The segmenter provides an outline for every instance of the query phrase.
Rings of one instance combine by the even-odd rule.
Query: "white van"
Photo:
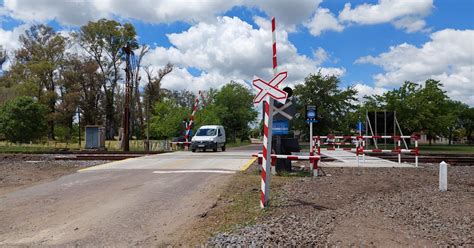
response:
[[[198,149],[205,151],[207,149],[212,149],[215,153],[219,147],[225,152],[226,146],[225,148],[226,142],[226,137],[224,127],[219,125],[206,125],[199,128],[194,136],[191,140],[191,151],[194,152]]]

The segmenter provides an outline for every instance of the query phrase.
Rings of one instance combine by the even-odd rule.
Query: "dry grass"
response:
[[[240,227],[254,224],[260,218],[270,213],[271,210],[262,210],[259,205],[260,195],[259,191],[260,187],[261,177],[256,169],[256,161],[247,171],[237,173],[228,184],[226,188],[221,193],[216,203],[198,219],[193,224],[189,233],[180,240],[186,244],[204,244],[212,236],[219,232],[228,232]],[[285,181],[293,179],[286,177],[272,177],[272,190],[276,193],[278,188],[282,186]],[[271,196],[271,202],[275,202],[278,198],[277,193]]]

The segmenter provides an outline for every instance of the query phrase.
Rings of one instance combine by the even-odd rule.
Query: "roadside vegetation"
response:
[[[20,49],[5,52],[0,46],[0,52],[8,56],[9,68],[0,75],[0,139],[17,144],[44,144],[48,142],[74,144],[78,142],[79,132],[87,125],[101,125],[106,128],[106,140],[113,141],[118,137],[123,123],[124,101],[124,70],[126,57],[123,48],[129,46],[134,52],[131,58],[134,73],[131,79],[131,140],[144,140],[148,135],[151,140],[171,140],[185,135],[185,122],[189,120],[196,98],[201,102],[194,120],[193,131],[203,125],[213,124],[224,125],[229,143],[233,143],[261,137],[263,128],[256,120],[260,109],[253,105],[253,91],[243,83],[230,81],[220,88],[207,90],[200,96],[188,89],[176,90],[164,88],[161,81],[174,71],[173,64],[166,64],[160,68],[143,62],[150,49],[149,44],[139,44],[134,26],[129,23],[122,23],[112,20],[103,19],[83,25],[69,37],[64,36],[48,25],[33,25],[20,36]],[[430,143],[434,143],[437,137],[444,137],[452,144],[464,143],[473,144],[474,108],[450,98],[442,88],[442,82],[431,79],[418,83],[406,81],[402,86],[378,95],[366,96],[363,101],[358,101],[356,88],[349,86],[343,87],[339,77],[316,72],[307,76],[304,81],[294,87],[293,101],[299,115],[290,122],[290,130],[300,131],[300,137],[307,140],[309,134],[305,119],[305,105],[317,105],[318,121],[314,126],[314,135],[355,133],[355,126],[358,120],[364,120],[366,111],[384,111],[395,112],[404,134],[425,133]]]
[[[210,237],[222,232],[230,232],[246,226],[250,226],[258,222],[262,218],[269,215],[273,209],[267,208],[263,212],[259,205],[260,197],[259,192],[259,188],[261,177],[257,169],[258,164],[255,162],[248,170],[237,173],[223,190],[215,204],[209,209],[201,215],[199,219],[192,223],[192,229],[181,240],[182,244],[205,244]],[[275,190],[273,195],[271,195],[271,203],[277,205],[280,197],[278,192],[281,187],[291,179],[287,177],[272,177],[272,189]]]

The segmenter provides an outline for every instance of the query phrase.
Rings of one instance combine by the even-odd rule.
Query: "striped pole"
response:
[[[198,107],[199,101],[198,97],[196,97],[194,107],[193,105],[193,109],[192,114],[191,114],[189,123],[186,128],[186,134],[185,136],[186,142],[190,142],[189,141],[190,131],[192,125],[194,121],[194,117]],[[190,143],[188,143],[187,144],[186,148],[188,148],[189,144]]]
[[[269,95],[264,103],[264,132],[263,143],[262,166],[262,172],[260,204],[261,208],[265,208],[268,204],[270,192],[270,173],[272,166],[271,167],[272,137],[272,125],[273,107],[273,99]],[[274,76],[278,75],[277,70],[276,40],[275,30],[276,28],[275,18],[273,16],[272,21],[272,61]]]

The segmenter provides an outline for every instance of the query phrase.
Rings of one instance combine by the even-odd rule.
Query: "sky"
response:
[[[151,45],[151,49],[144,59],[144,64],[153,68],[155,72],[169,62],[175,65],[174,71],[163,79],[163,87],[171,89],[185,89],[194,91],[218,88],[232,80],[249,86],[255,76],[268,80],[272,79],[271,16],[275,16],[277,24],[276,36],[277,42],[278,71],[288,71],[288,78],[281,86],[301,84],[309,74],[319,72],[325,75],[338,75],[341,81],[341,87],[354,86],[358,91],[359,100],[366,95],[378,94],[399,87],[406,81],[421,83],[430,78],[441,81],[449,97],[474,107],[474,0],[358,0],[354,1],[344,0],[252,0],[136,0],[132,1],[120,0],[0,0],[0,45],[9,52],[19,47],[18,36],[33,24],[44,23],[66,35],[88,22],[104,18],[114,19],[122,23],[131,22],[136,27],[139,43]]]

